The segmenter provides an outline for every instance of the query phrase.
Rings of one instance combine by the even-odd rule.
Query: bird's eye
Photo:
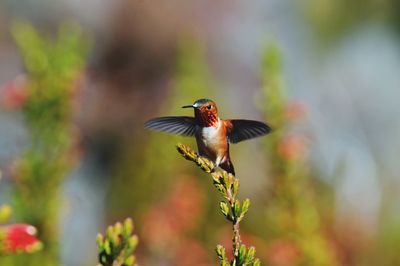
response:
[[[207,108],[209,111],[212,107],[212,105],[208,105]]]

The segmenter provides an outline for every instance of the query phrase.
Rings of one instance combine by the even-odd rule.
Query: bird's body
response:
[[[234,170],[233,165],[230,160],[229,145],[227,137],[227,128],[224,120],[219,119],[214,125],[206,127],[201,127],[195,134],[199,154],[208,158],[214,162],[216,166],[219,166],[225,170],[234,174]]]
[[[196,101],[193,105],[184,106],[184,108],[192,107],[195,111],[195,117],[188,117],[184,116],[180,117],[175,116],[155,118],[150,120],[145,124],[146,128],[169,133],[188,136],[194,136],[196,139],[199,155],[204,156],[214,162],[215,168],[220,167],[230,173],[235,174],[234,168],[230,158],[229,148],[229,144],[238,142],[267,134],[270,132],[270,127],[264,123],[258,121],[237,119],[225,120],[219,118],[216,104],[212,101],[207,99],[201,99]]]

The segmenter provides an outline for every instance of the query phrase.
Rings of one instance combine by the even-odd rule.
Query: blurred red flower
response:
[[[12,253],[21,251],[24,252],[32,252],[37,250],[41,246],[41,242],[39,240],[36,236],[38,230],[34,226],[27,224],[14,224],[12,225],[0,226],[0,236],[1,242],[0,240],[2,251],[5,253]]]
[[[289,103],[285,106],[284,115],[285,118],[290,121],[297,121],[305,117],[307,112],[304,104],[300,102],[295,101]]]
[[[283,158],[287,160],[292,161],[298,160],[304,157],[307,150],[307,146],[306,139],[304,136],[294,135],[288,135],[283,138],[278,145],[278,152]]]
[[[203,207],[204,198],[195,179],[189,177],[185,178],[184,177],[177,181],[171,191],[171,192],[165,200],[152,207],[145,216],[144,221],[144,235],[146,239],[151,245],[163,247],[166,245],[171,248],[173,240],[176,240],[195,228],[200,218]]]
[[[269,249],[268,261],[269,260],[271,265],[282,266],[298,265],[298,260],[300,257],[300,252],[297,246],[292,241],[286,240],[280,239],[282,240],[275,240],[271,245]]]
[[[2,106],[3,106],[8,109],[17,109],[23,106],[25,103],[27,99],[27,91],[26,89],[27,83],[25,75],[20,75],[18,76],[13,80],[7,83],[2,89],[1,102]]]
[[[144,217],[143,240],[154,254],[162,254],[163,258],[170,261],[172,265],[208,265],[208,260],[207,253],[202,246],[190,233],[195,230],[202,216],[204,201],[204,197],[201,190],[201,187],[195,179],[191,177],[180,177],[174,184],[171,193],[162,201],[152,207]]]
[[[197,241],[192,239],[183,239],[177,248],[175,257],[173,263],[177,266],[186,266],[191,265],[202,266],[206,266],[213,265],[208,260],[208,255],[209,255],[202,245]]]

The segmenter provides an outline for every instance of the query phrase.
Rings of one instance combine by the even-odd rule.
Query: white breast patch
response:
[[[220,128],[221,124],[219,120],[217,123],[217,127],[209,126],[211,127],[204,127],[202,130],[202,139],[206,147],[214,144],[218,141],[219,137],[218,135]]]

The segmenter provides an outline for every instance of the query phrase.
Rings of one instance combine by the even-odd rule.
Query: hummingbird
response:
[[[199,99],[191,105],[182,106],[182,108],[194,108],[194,117],[184,116],[170,116],[154,118],[145,123],[145,128],[152,130],[185,136],[195,136],[198,149],[198,155],[206,157],[213,162],[215,166],[212,172],[219,167],[231,174],[235,175],[235,171],[231,159],[229,151],[229,144],[235,144],[242,141],[265,135],[271,132],[270,126],[265,123],[259,121],[239,119],[221,119],[218,115],[218,111],[216,103],[209,99]]]

